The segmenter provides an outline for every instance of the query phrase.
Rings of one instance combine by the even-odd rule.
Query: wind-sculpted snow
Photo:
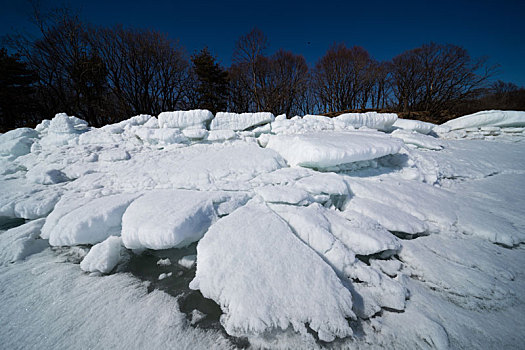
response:
[[[353,333],[346,318],[353,318],[351,294],[344,286],[331,268],[316,254],[296,237],[285,222],[263,204],[251,203],[214,224],[197,246],[197,268],[196,277],[189,286],[194,289],[199,289],[205,297],[211,298],[217,301],[225,313],[220,321],[229,334],[242,335],[276,331],[284,331],[291,328],[302,334],[307,334],[307,325],[316,332],[321,340],[328,341],[349,336]]]
[[[326,168],[348,163],[375,159],[387,155],[397,153],[403,144],[396,139],[375,133],[355,132],[326,132],[324,133],[315,133],[299,135],[278,135],[271,137],[266,148],[274,149],[286,159],[289,165],[293,166],[297,165],[314,168]]]
[[[520,327],[525,309],[524,289],[525,197],[525,132],[519,112],[485,112],[440,125],[397,119],[397,115],[374,113],[344,115],[334,118],[312,115],[287,119],[285,115],[218,113],[215,117],[209,111],[187,111],[138,116],[100,128],[89,127],[83,120],[62,114],[41,122],[35,129],[22,128],[0,135],[0,337],[7,348],[61,347],[140,348],[226,348],[230,347],[277,348],[321,348],[326,345],[344,348],[520,348],[525,341]]]

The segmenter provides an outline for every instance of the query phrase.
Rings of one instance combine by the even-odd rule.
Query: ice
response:
[[[168,258],[164,258],[166,259],[160,259],[157,261],[157,265],[160,266],[170,266],[171,264],[171,260]]]
[[[131,204],[122,217],[122,237],[124,245],[129,249],[139,249],[143,248],[156,249],[163,249],[184,247],[200,239],[211,225],[218,219],[217,207],[220,203],[229,201],[232,197],[228,193],[215,192],[206,192],[186,190],[159,190],[150,192],[136,200]]]
[[[355,128],[366,127],[371,129],[375,129],[385,131],[389,130],[392,126],[398,119],[397,114],[393,113],[387,113],[367,112],[365,113],[348,113],[342,114],[334,118],[337,122],[342,123],[345,127],[352,126]]]
[[[419,133],[414,131],[412,132],[404,130],[395,130],[390,134],[394,137],[399,138],[403,140],[405,144],[413,145],[417,147],[422,148],[433,150],[440,150],[444,148],[444,141],[431,136],[423,135]]]
[[[307,331],[306,324],[317,333],[321,340],[330,341],[352,335],[352,331],[346,318],[353,318],[351,294],[342,284],[334,272],[316,253],[295,237],[286,223],[263,204],[250,203],[214,224],[197,246],[197,269],[195,279],[190,283],[190,288],[200,290],[205,297],[215,300],[221,307],[224,313],[221,319],[221,323],[229,334],[238,336],[268,332],[283,331],[289,328],[306,335]],[[264,234],[260,231],[261,226],[265,228]],[[271,260],[267,254],[271,251]]]
[[[40,168],[36,167],[26,172],[26,178],[30,181],[39,184],[48,185],[61,183],[66,182],[70,180],[61,170],[55,169],[49,169],[43,170]]]
[[[316,168],[325,168],[353,162],[375,159],[386,155],[398,153],[402,145],[402,141],[389,137],[374,133],[356,132],[324,132],[299,135],[276,135],[271,137],[266,148],[274,149],[285,158],[289,165],[294,166],[300,166]]]
[[[404,119],[398,118],[392,126],[396,128],[417,132],[425,135],[431,132],[436,125],[436,124],[415,120]]]
[[[172,276],[172,272],[168,272],[170,273],[162,273],[158,276],[158,280],[162,280]]]
[[[80,264],[80,268],[84,271],[89,272],[98,272],[106,274],[111,272],[119,262],[121,255],[121,238],[116,236],[110,236],[104,241],[93,246]]]
[[[198,140],[206,138],[208,135],[208,131],[205,129],[201,128],[197,128],[195,129],[185,129],[182,131],[183,135],[190,139]]]
[[[50,214],[42,230],[42,238],[49,238],[50,245],[57,246],[68,246],[82,244],[95,244],[103,241],[111,235],[120,235],[122,216],[127,207],[138,197],[138,194],[118,194],[94,199],[85,199],[79,202],[75,201],[70,201],[66,199],[59,202],[54,212]]]
[[[525,127],[525,112],[521,111],[507,111],[491,110],[489,111],[483,111],[468,115],[448,121],[441,125],[448,127],[452,130],[471,128],[475,127],[475,128],[488,126],[497,127]]]
[[[26,154],[30,152],[31,146],[38,134],[35,130],[28,128],[20,128],[18,129],[11,130],[3,134],[0,134],[0,156],[6,156],[15,158]]]
[[[32,254],[37,253],[49,246],[47,241],[40,238],[40,231],[45,219],[38,219],[36,220],[30,221],[20,226],[8,230],[2,233],[0,230],[0,266],[22,260]]]
[[[113,162],[120,161],[129,160],[131,157],[128,151],[121,149],[115,149],[107,150],[105,151],[100,153],[98,157],[98,160],[108,162]]]
[[[241,113],[241,114],[225,112],[218,112],[215,117],[210,124],[210,130],[227,130],[240,131],[248,129],[248,128],[272,122],[275,119],[272,113],[267,112],[251,113]]]
[[[163,112],[158,115],[158,123],[160,128],[177,128],[182,129],[190,127],[199,126],[205,126],[206,123],[213,118],[213,114],[207,110],[191,110],[189,111],[183,111]]]
[[[188,269],[190,269],[195,265],[197,257],[197,255],[187,255],[189,256],[185,256],[179,260],[178,259],[178,264]]]
[[[156,129],[140,127],[135,130],[135,134],[138,138],[144,142],[151,144],[165,145],[177,143],[183,143],[188,142],[188,138],[178,129]]]
[[[423,233],[428,230],[428,225],[423,221],[406,212],[401,209],[383,204],[372,199],[356,197],[348,201],[345,207],[345,210],[352,210],[371,218],[375,220],[389,231],[396,232],[401,232],[413,235]]]
[[[232,130],[211,130],[208,134],[207,138],[205,138],[209,141],[221,141],[230,140],[236,138],[236,133]]]
[[[309,193],[299,188],[293,186],[279,185],[274,186],[265,186],[256,188],[255,192],[263,198],[266,202],[273,203],[284,203],[298,205],[305,205],[309,204],[314,201],[309,194]]]

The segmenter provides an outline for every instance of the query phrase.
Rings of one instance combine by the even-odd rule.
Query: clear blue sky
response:
[[[91,23],[101,25],[121,24],[131,27],[153,28],[179,40],[189,54],[207,45],[224,66],[229,66],[236,39],[256,26],[266,34],[270,43],[269,54],[281,47],[304,56],[311,65],[335,42],[343,42],[350,46],[359,45],[368,50],[373,57],[379,60],[387,60],[404,51],[432,41],[440,43],[452,43],[465,47],[473,57],[488,56],[491,63],[500,65],[500,74],[495,78],[525,86],[525,0],[475,1],[451,0],[419,1],[339,1],[329,0],[307,1],[246,1],[228,0],[204,1],[200,0],[176,1],[69,0],[61,2],[80,11],[82,18]],[[30,11],[30,5],[22,0],[0,0],[0,36],[15,30],[29,30],[31,24],[26,20]],[[47,7],[59,5],[60,2],[42,0]]]

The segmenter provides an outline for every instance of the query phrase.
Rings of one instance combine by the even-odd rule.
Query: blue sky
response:
[[[189,54],[207,45],[223,65],[229,66],[236,39],[256,26],[266,34],[270,41],[269,54],[281,47],[298,54],[303,54],[312,66],[326,51],[331,44],[344,41],[348,46],[359,45],[368,50],[373,57],[379,60],[387,60],[404,51],[432,41],[440,43],[452,43],[465,47],[473,57],[488,56],[491,63],[500,65],[499,73],[495,78],[525,86],[525,1],[504,0],[496,1],[448,1],[338,1],[330,0],[308,1],[201,1],[125,1],[75,0],[56,2],[44,0],[43,4],[49,7],[64,3],[80,11],[82,18],[91,23],[101,25],[111,25],[119,23],[129,27],[153,28],[179,40]],[[31,10],[27,2],[0,0],[0,36],[15,30],[30,30],[31,25],[26,19]]]

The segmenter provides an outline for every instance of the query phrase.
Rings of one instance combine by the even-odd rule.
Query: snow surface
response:
[[[211,122],[210,126],[210,130],[228,130],[239,131],[248,129],[248,128],[272,122],[275,119],[272,113],[267,112],[251,113],[243,113],[239,114],[235,113],[218,112],[215,117]]]
[[[317,116],[264,118],[260,116],[212,115],[207,111],[171,112],[157,118],[145,114],[97,129],[76,118],[62,113],[32,129],[24,128],[0,134],[0,338],[5,348],[227,348],[251,346],[255,348],[322,348],[326,346],[345,348],[520,348],[525,341],[522,318],[525,311],[525,248],[525,196],[523,184],[525,172],[525,129],[519,112],[488,111],[437,126],[397,119],[396,115],[362,114],[332,118]],[[210,131],[212,123],[225,126]]]
[[[304,166],[314,168],[323,168],[360,161],[375,159],[387,155],[397,153],[400,149],[402,144],[396,139],[386,136],[373,133],[347,132],[328,132],[326,133],[315,133],[291,136],[292,135],[280,135],[272,136],[268,143],[267,148],[276,150],[292,166]]]
[[[415,120],[403,119],[399,118],[393,123],[392,127],[411,131],[415,131],[421,134],[427,134],[431,132],[436,125],[431,123]]]

